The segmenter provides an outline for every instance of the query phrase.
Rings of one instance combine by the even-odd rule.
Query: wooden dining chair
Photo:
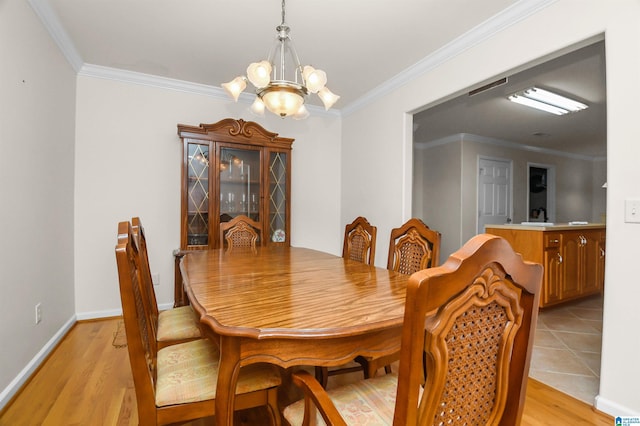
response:
[[[343,248],[342,257],[348,259],[368,264],[373,266],[375,259],[375,252],[377,228],[371,225],[366,218],[359,216],[351,223],[346,225],[343,242]]]
[[[423,269],[438,266],[441,237],[439,232],[429,228],[423,221],[417,218],[413,218],[404,223],[401,227],[392,229],[390,235],[387,269],[409,275]],[[359,357],[355,360],[363,366],[365,378],[373,377],[380,368],[384,367],[386,374],[391,373],[391,364],[399,360],[399,353],[376,358],[370,357]]]
[[[395,228],[391,230],[387,269],[410,275],[420,270],[439,265],[439,255],[441,236],[439,232],[429,228],[423,221],[417,218],[412,218],[405,223],[399,228]]]
[[[244,248],[255,249],[257,245],[262,245],[264,240],[262,226],[259,222],[255,221],[248,217],[243,215],[238,215],[229,221],[220,223],[220,247],[227,247],[229,251],[238,248]]]
[[[139,425],[161,425],[187,421],[215,415],[215,401],[220,351],[210,339],[200,339],[172,345],[159,349],[156,341],[155,330],[151,325],[150,313],[146,308],[138,248],[134,241],[133,232],[130,222],[120,222],[118,228],[118,243],[115,250],[117,263],[121,299],[129,356],[136,395]],[[274,425],[280,425],[281,419],[277,404],[277,389],[282,381],[277,367],[267,364],[255,364],[241,368],[239,374],[235,410],[267,405]]]
[[[367,424],[405,426],[434,424],[515,425],[520,423],[525,398],[528,374],[535,331],[543,270],[541,265],[523,261],[504,238],[482,233],[472,238],[441,266],[422,270],[412,275],[408,283],[401,341],[401,355],[398,373],[379,376],[327,391],[306,371],[292,373],[293,382],[302,389],[305,398],[284,409],[283,416],[292,425],[309,424],[310,419],[315,418],[319,424],[345,425],[350,424]],[[423,356],[426,352],[426,383],[423,372]]]
[[[141,284],[144,297],[143,301],[146,305],[147,310],[150,314],[150,326],[154,327],[159,349],[172,344],[185,342],[198,339],[202,337],[198,318],[190,305],[159,311],[149,263],[145,231],[139,217],[132,217],[133,241],[136,245],[139,258]]]
[[[346,225],[343,242],[343,248],[342,257],[346,259],[352,260],[366,264],[373,265],[375,260],[375,251],[377,228],[371,225],[366,218],[359,216],[351,223]],[[352,373],[353,372],[364,371],[365,365],[358,361],[354,360],[344,365],[332,368],[317,366],[315,368],[315,374],[317,379],[326,387],[329,376]]]

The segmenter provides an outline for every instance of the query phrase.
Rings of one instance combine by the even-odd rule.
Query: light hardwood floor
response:
[[[126,347],[118,347],[118,340],[114,340],[120,319],[111,319],[77,323],[13,401],[0,414],[0,425],[22,426],[41,425],[45,426],[78,425],[137,425],[136,401]],[[609,426],[613,424],[613,418],[598,412],[585,403],[553,389],[530,378],[522,425],[596,425]],[[235,421],[237,425],[256,425],[269,424],[266,412],[256,409],[237,413]],[[211,418],[188,423],[193,426],[211,424]]]

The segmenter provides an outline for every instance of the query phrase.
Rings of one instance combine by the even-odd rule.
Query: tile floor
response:
[[[529,376],[592,405],[599,390],[600,362],[602,323],[602,309],[603,297],[594,296],[559,306],[543,309],[539,313],[537,328]]]

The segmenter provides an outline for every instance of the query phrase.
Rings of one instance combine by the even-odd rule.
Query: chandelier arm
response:
[[[300,75],[300,77],[302,81],[301,83],[302,85],[306,85],[306,83],[303,76],[302,75],[302,71],[303,69],[296,50],[293,42],[291,38],[289,38],[290,49],[293,57],[295,61],[295,68],[294,75],[294,80],[297,84],[298,82],[298,72]],[[284,68],[283,66],[283,70],[284,72]]]
[[[279,66],[281,77],[280,75],[280,80],[284,80],[286,79],[285,68],[285,64],[286,42],[286,38],[284,38],[280,40],[281,45],[280,52],[280,68]]]

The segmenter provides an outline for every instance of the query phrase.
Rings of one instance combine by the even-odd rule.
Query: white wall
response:
[[[373,226],[377,226],[377,238],[375,262],[376,266],[386,267],[388,254],[390,229],[400,226],[411,215],[411,197],[410,178],[412,170],[410,156],[405,155],[403,143],[403,130],[407,126],[406,117],[384,104],[376,104],[376,108],[368,108],[364,111],[354,113],[352,117],[343,120],[342,173],[342,207],[341,212],[342,228],[359,216],[365,216]],[[411,151],[410,144],[405,146]]]
[[[37,365],[29,360],[44,358],[45,349],[52,347],[51,339],[59,338],[58,331],[74,317],[73,260],[73,190],[75,74],[26,1],[0,1],[0,222],[3,226],[0,250],[0,270],[2,295],[0,299],[0,340],[5,345],[0,351],[0,407],[12,396],[15,386],[24,381]],[[35,325],[35,306],[39,302],[42,307],[42,323]]]
[[[441,233],[441,240],[439,261],[441,265],[447,257],[459,248],[462,237],[462,216],[461,201],[463,184],[461,171],[462,163],[462,139],[454,142],[439,145],[426,149],[415,148],[414,153],[414,170],[416,179],[420,173],[423,179],[413,181],[413,197],[412,216],[420,218],[431,228]],[[417,198],[422,198],[422,202],[416,204]]]
[[[607,252],[601,384],[597,407],[611,415],[640,414],[640,393],[637,388],[640,378],[640,365],[637,361],[637,354],[640,350],[640,311],[636,307],[640,292],[636,277],[640,276],[640,246],[636,243],[640,238],[640,225],[623,223],[624,198],[640,197],[640,170],[637,166],[640,150],[640,125],[633,99],[640,95],[640,4],[633,0],[619,0],[612,2],[597,0],[559,0],[527,19],[520,21],[432,69],[395,91],[343,117],[343,174],[342,223],[357,214],[366,214],[378,227],[378,247],[388,245],[388,231],[410,217],[411,180],[403,168],[403,164],[411,165],[411,133],[407,131],[406,114],[468,89],[476,84],[521,68],[546,56],[601,34],[606,33],[607,98],[608,126]],[[383,266],[386,253],[379,249],[375,264]]]
[[[601,187],[606,175],[605,161],[563,154],[556,154],[522,149],[516,145],[473,135],[459,134],[430,144],[418,145],[414,151],[414,165],[415,177],[422,175],[421,180],[413,179],[413,194],[414,198],[413,215],[422,219],[429,226],[442,233],[440,263],[477,233],[477,212],[478,160],[480,156],[511,161],[513,180],[513,209],[511,217],[514,224],[527,220],[527,164],[531,162],[556,166],[556,223],[565,223],[572,220],[599,222],[606,209],[606,190]]]
[[[195,125],[214,122],[229,117],[258,122],[268,130],[295,139],[292,156],[292,245],[306,246],[338,254],[341,248],[339,213],[340,175],[339,171],[340,133],[340,117],[314,115],[303,121],[283,120],[275,116],[258,119],[250,114],[246,104],[236,104],[208,96],[83,76],[78,77],[77,95],[75,242],[75,275],[76,311],[80,318],[113,315],[120,307],[114,251],[118,222],[139,215],[147,233],[151,269],[160,275],[160,285],[156,292],[160,304],[173,303],[173,250],[179,247],[181,142],[177,134],[177,123]]]
[[[592,192],[593,207],[592,214],[592,220],[599,222],[606,222],[606,196],[607,192],[603,185],[607,180],[607,168],[606,159],[599,159],[593,162],[593,180],[591,184]]]

